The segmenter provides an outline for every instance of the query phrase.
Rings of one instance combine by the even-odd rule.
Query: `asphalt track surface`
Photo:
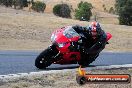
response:
[[[35,59],[39,53],[42,51],[0,51],[0,75],[14,74],[19,73],[27,73],[32,72],[45,71],[45,69],[41,70],[37,69],[34,65]],[[88,67],[87,68],[95,67],[100,66],[118,65],[128,64],[132,64],[132,52],[118,53],[106,52],[102,52],[104,53],[101,53],[97,59]],[[77,64],[73,65],[63,65],[53,64],[47,68],[46,71],[55,70],[70,69],[74,69],[78,67],[78,65]]]

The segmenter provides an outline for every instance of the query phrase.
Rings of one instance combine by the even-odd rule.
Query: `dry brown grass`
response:
[[[54,5],[61,3],[66,3],[70,5],[72,5],[73,9],[77,8],[78,3],[80,3],[82,1],[86,1],[90,3],[92,3],[93,7],[94,7],[98,10],[100,11],[104,11],[103,5],[105,5],[106,9],[108,10],[111,8],[109,7],[114,7],[115,1],[116,0],[35,0],[38,1],[43,1],[47,4],[46,11],[47,12],[52,12],[52,7],[53,9]]]
[[[132,82],[130,83],[89,83],[81,86],[77,84],[76,79],[76,74],[78,74],[74,71],[64,71],[57,73],[53,73],[37,75],[30,75],[27,77],[23,78],[19,78],[13,79],[9,81],[8,80],[4,83],[1,86],[0,84],[0,88],[131,88]],[[132,69],[130,68],[125,68],[123,69],[109,69],[105,70],[104,68],[104,70],[98,69],[88,70],[87,73],[90,74],[128,74],[132,75]]]
[[[119,23],[118,20],[117,16],[113,15],[114,14],[109,14],[108,12],[111,7],[115,8],[114,7],[115,5],[115,0],[83,0],[84,1],[88,2],[92,4],[94,8],[92,10],[93,16],[93,18],[96,14],[98,18],[98,22],[99,21],[103,23],[108,23],[117,24]],[[75,9],[77,9],[78,2],[79,4],[82,0],[35,0],[37,1],[41,1],[46,3],[46,7],[45,12],[48,13],[52,13],[53,11],[52,12],[53,7],[57,4],[65,3],[69,5],[70,7],[71,5],[73,9],[71,14],[72,18],[76,18],[74,16],[75,13]],[[104,10],[105,7],[107,11]],[[104,4],[104,8],[103,6]]]

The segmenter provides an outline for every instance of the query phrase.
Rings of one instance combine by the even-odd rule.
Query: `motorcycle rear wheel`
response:
[[[53,58],[51,58],[53,53],[55,53],[49,48],[46,49],[40,53],[39,57],[38,55],[35,61],[35,66],[40,69],[44,69],[52,64],[53,60]]]

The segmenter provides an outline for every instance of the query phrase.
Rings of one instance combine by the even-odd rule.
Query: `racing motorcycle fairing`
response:
[[[80,35],[71,27],[73,26],[66,26],[68,27],[64,27],[60,29],[59,29],[54,32],[53,33],[51,37],[51,39],[52,43],[56,45],[56,48],[61,52],[59,53],[63,54],[63,56],[61,60],[56,62],[58,64],[71,64],[73,62],[74,63],[80,60],[80,52],[75,51],[71,52],[70,47],[71,45],[72,47],[72,42],[75,42],[79,40],[80,39]]]

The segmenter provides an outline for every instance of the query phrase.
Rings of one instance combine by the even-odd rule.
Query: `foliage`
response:
[[[61,4],[56,4],[58,5],[55,5],[53,9],[53,13],[58,16],[60,15]]]
[[[116,0],[116,4],[115,5],[117,14],[118,13],[119,13],[122,8],[123,7],[124,7],[127,1],[128,0]]]
[[[11,7],[12,5],[13,0],[0,0],[0,4],[3,5],[5,5],[7,7]]]
[[[78,9],[75,10],[75,18],[80,20],[86,20],[86,21],[90,20],[90,18],[92,15],[91,8],[92,10],[92,4],[87,2],[83,2],[81,1],[78,5]],[[82,18],[83,18],[84,19],[82,19]]]
[[[119,15],[119,20],[120,24],[128,25],[132,25],[132,0],[116,0],[116,10]]]
[[[28,1],[26,0],[22,0],[22,3],[23,7],[28,7]]]
[[[15,9],[17,5],[18,6],[20,6],[18,7],[22,9],[23,7],[27,7],[28,5],[28,4],[27,0],[0,0],[0,4],[3,5],[5,5],[7,7],[12,7],[14,4]]]
[[[57,16],[63,17],[66,18],[70,18],[71,16],[71,11],[70,7],[66,4],[59,4],[55,5],[53,9],[53,13]]]
[[[109,10],[109,13],[115,14],[115,11],[113,7],[112,6]]]
[[[40,12],[44,12],[45,8],[46,8],[46,4],[42,2],[38,1],[37,2],[33,2],[32,5],[32,9],[35,11]]]
[[[14,0],[18,2],[18,4],[17,2],[18,6],[20,6],[20,9],[23,9],[23,7],[27,7],[28,5],[28,4],[27,0]]]

